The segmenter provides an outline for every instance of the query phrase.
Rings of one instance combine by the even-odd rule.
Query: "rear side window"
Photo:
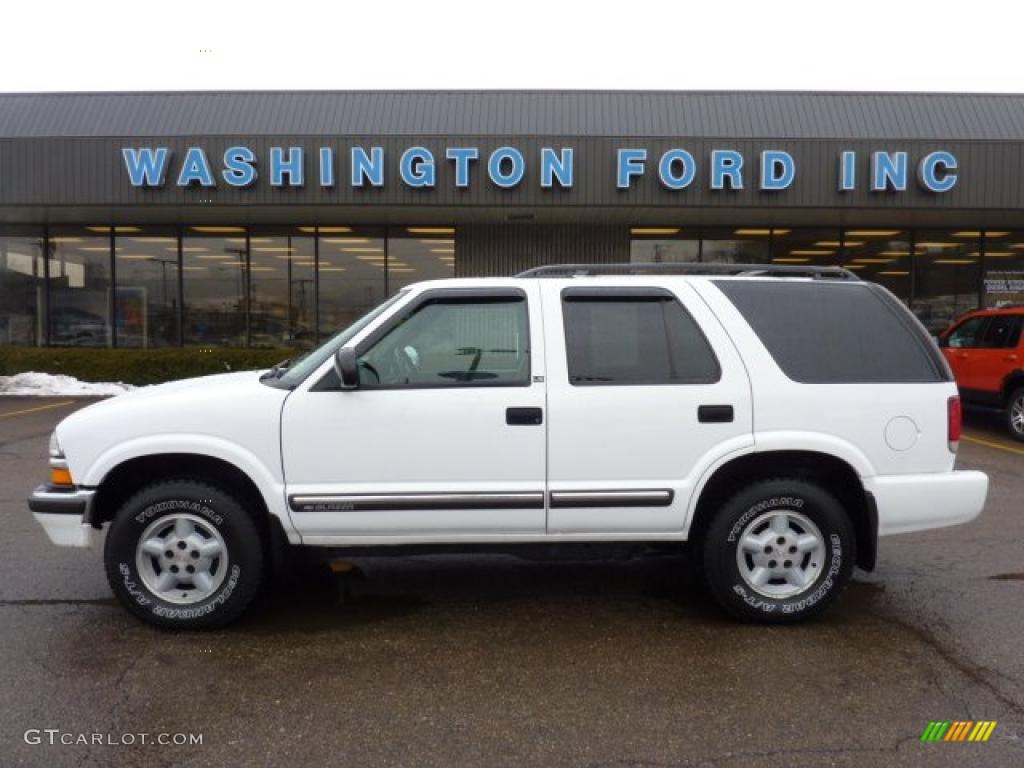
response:
[[[653,290],[570,289],[562,293],[569,380],[572,385],[644,385],[713,383],[720,379],[720,367],[710,345],[695,321],[673,295],[668,292]]]
[[[985,348],[1016,348],[1018,344],[1021,330],[1021,317],[1014,315],[994,315],[985,329],[979,346]]]
[[[714,283],[731,301],[755,331],[782,370],[789,378],[802,383],[898,383],[948,381],[950,376],[938,349],[910,313],[896,299],[879,287],[862,283],[792,282],[757,280],[719,280]]]

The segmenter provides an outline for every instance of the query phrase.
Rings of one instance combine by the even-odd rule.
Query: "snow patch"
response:
[[[0,376],[0,396],[110,396],[119,395],[136,388],[132,385],[120,383],[102,382],[97,383],[83,382],[71,376],[31,372],[26,372],[10,376]]]

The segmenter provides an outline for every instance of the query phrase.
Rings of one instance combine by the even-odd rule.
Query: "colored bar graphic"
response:
[[[947,741],[958,742],[967,741],[982,742],[988,740],[998,721],[930,721],[919,739],[923,742],[932,742]]]
[[[931,721],[921,736],[921,741],[940,741],[946,732],[950,725],[950,721]]]

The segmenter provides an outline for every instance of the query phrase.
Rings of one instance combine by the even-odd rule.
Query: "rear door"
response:
[[[541,281],[548,357],[548,533],[622,534],[681,531],[696,480],[715,458],[752,443],[751,395],[748,378],[737,352],[713,314],[685,281],[672,281],[672,289],[630,281],[619,284],[605,280],[583,286],[566,280]]]
[[[1000,393],[1007,374],[1020,367],[1017,348],[1021,337],[1021,316],[1010,314],[992,315],[980,336],[977,349],[972,350],[970,379],[972,388],[994,395]]]

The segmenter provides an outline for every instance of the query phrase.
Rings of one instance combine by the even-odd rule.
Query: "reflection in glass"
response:
[[[189,229],[182,240],[184,325],[184,343],[205,346],[244,346],[246,339],[245,327],[246,265],[246,239],[244,234],[233,233],[230,237],[195,236]]]
[[[300,348],[312,347],[315,335],[314,304],[314,272],[315,240],[314,236],[295,234],[280,236],[265,236],[253,235],[250,239],[251,330],[250,337],[252,346],[294,346]]]
[[[0,345],[22,345],[41,346],[45,341],[44,323],[45,317],[45,267],[43,251],[43,238],[39,236],[16,236],[13,232],[9,235],[0,235]]]
[[[171,231],[164,234],[145,234],[115,235],[115,278],[117,285],[115,297],[115,330],[117,347],[158,347],[178,344],[179,334],[179,296],[177,236]]]
[[[937,334],[944,330],[966,311],[977,308],[980,265],[980,233],[960,230],[916,230],[914,254],[915,282],[914,312],[931,333]]]
[[[643,227],[631,228],[630,259],[632,263],[694,263],[700,260],[700,238],[696,230],[684,230],[677,228]]]
[[[840,266],[842,251],[839,228],[822,228],[818,229],[775,229],[772,239],[772,263],[783,265],[790,265],[798,267],[802,265],[829,266]]]
[[[395,236],[402,230],[396,230],[388,240],[387,266],[389,295],[412,283],[427,280],[450,278],[454,276],[455,248],[454,230],[449,234],[442,231],[426,236],[402,232],[402,236]]]
[[[1010,304],[1024,304],[1024,231],[990,231],[985,231],[985,270],[983,282],[983,305],[989,307]]]
[[[386,243],[382,232],[353,232],[349,234],[324,233],[322,229],[319,238],[319,332],[322,339],[353,323],[386,297]]]
[[[860,278],[883,285],[904,302],[909,304],[911,283],[911,254],[910,232],[901,230],[871,229],[849,229],[844,232],[844,249],[845,267],[856,272]]]
[[[772,232],[769,228],[751,228],[706,229],[702,231],[703,242],[702,249],[702,261],[706,263],[767,263],[770,258],[770,247]],[[776,230],[777,234],[788,234],[790,230]]]
[[[111,345],[110,300],[110,239],[108,234],[97,235],[85,228],[77,229],[55,230],[49,238],[50,258],[50,343],[57,346],[85,346],[102,347]]]

